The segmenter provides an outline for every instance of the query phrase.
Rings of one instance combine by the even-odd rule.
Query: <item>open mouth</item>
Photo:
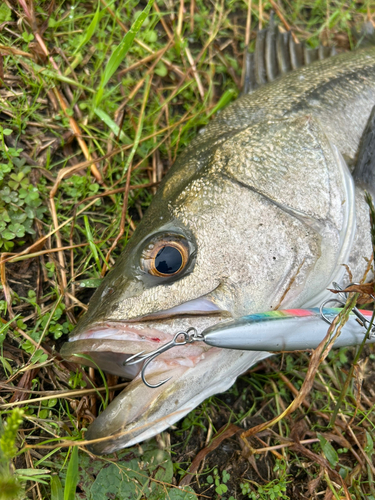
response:
[[[127,365],[126,361],[135,354],[152,352],[168,342],[179,331],[185,331],[190,327],[194,327],[199,332],[231,316],[228,312],[221,309],[208,299],[200,298],[166,310],[144,316],[125,322],[111,320],[93,325],[92,327],[71,337],[69,343],[64,345],[61,354],[72,361],[99,367],[109,373],[133,380],[139,376],[143,366],[143,362]],[[199,342],[174,348],[158,356],[150,365],[147,371],[152,378],[154,372],[171,372],[174,368],[181,367],[192,368],[205,358],[206,354],[211,348],[203,343]],[[91,357],[93,364],[85,358],[80,358],[80,354]]]
[[[80,359],[79,354],[89,355],[95,364],[105,371],[125,378],[134,379],[142,369],[143,362],[126,366],[127,359],[140,352],[147,353],[153,351],[171,340],[171,335],[144,323],[130,324],[115,322],[108,322],[102,325],[98,325],[77,336],[72,338],[70,342],[64,346],[62,353],[64,357],[74,352],[78,354],[74,358],[75,362],[89,363],[84,358]],[[192,367],[197,364],[209,347],[201,343],[177,347],[159,356],[157,360],[158,365],[164,364],[167,371],[178,365]]]
[[[154,358],[147,366],[146,380],[153,386],[146,387],[141,378],[143,362],[132,365],[125,365],[126,360],[135,354],[151,352],[169,342],[177,332],[193,327],[200,333],[207,328],[231,317],[230,313],[221,309],[206,299],[198,299],[174,308],[126,322],[109,320],[77,331],[63,347],[61,354],[71,361],[93,366],[99,366],[103,370],[131,380],[127,386],[92,423],[86,434],[86,439],[94,442],[87,447],[95,454],[110,453],[123,447],[131,446],[162,431],[182,418],[205,399],[213,394],[227,390],[234,382],[237,376],[242,373],[254,362],[269,354],[227,350],[208,346],[202,341],[175,347]],[[82,354],[89,356],[93,362],[89,362]],[[164,385],[156,385],[167,379]]]

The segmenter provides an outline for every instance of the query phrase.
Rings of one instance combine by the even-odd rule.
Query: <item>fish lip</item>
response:
[[[192,315],[197,316],[202,315],[221,314],[227,311],[219,307],[211,300],[204,296],[188,301],[168,309],[148,314],[126,321],[127,322],[138,322],[170,318],[177,316],[190,316]]]
[[[141,328],[148,322],[153,321],[167,320],[182,317],[187,317],[208,316],[217,315],[223,317],[231,318],[232,314],[226,309],[221,308],[205,296],[201,296],[196,299],[191,300],[165,310],[155,312],[129,319],[108,318],[104,321],[98,321],[94,323],[88,328],[84,328],[81,332],[78,325],[79,333],[71,332],[68,342],[90,338],[101,338],[98,336],[90,336],[88,332],[102,330],[112,327],[122,329],[129,325],[129,328],[134,328],[138,324],[142,325]],[[166,337],[166,340],[170,340],[170,337]]]
[[[93,443],[87,443],[86,448],[91,452],[97,455],[101,455],[111,453],[120,448],[129,447],[133,446],[138,443],[153,437],[158,433],[163,431],[176,423],[197,406],[202,400],[206,399],[205,389],[202,394],[195,395],[181,407],[163,416],[146,423],[139,422],[139,415],[127,420],[125,425],[120,429],[116,429],[115,433],[107,432],[104,433],[100,432],[100,425],[103,421],[100,415],[90,426],[85,435],[86,441],[93,441]],[[160,397],[159,389],[152,389],[155,395],[151,398],[150,405],[153,405]],[[125,435],[129,438],[118,447],[117,443],[118,439],[123,439]],[[106,437],[104,441],[94,442],[98,436]],[[111,404],[117,402],[115,398]],[[208,392],[207,397],[212,394]],[[213,351],[218,350],[213,347]],[[184,370],[187,372],[188,368]]]
[[[218,393],[226,391],[240,374],[245,372],[253,363],[271,355],[265,352],[243,352],[236,350],[228,350],[212,347],[202,361],[203,365],[200,371],[196,371],[196,367],[176,366],[172,379],[160,387],[153,389],[146,387],[139,378],[131,382],[92,423],[85,435],[88,442],[86,446],[92,453],[99,455],[111,453],[122,448],[132,446],[161,432],[180,420],[190,411],[208,397]],[[153,375],[147,375],[147,379],[154,383],[165,377],[165,371],[159,363],[155,379]],[[234,371],[232,368],[234,362]]]

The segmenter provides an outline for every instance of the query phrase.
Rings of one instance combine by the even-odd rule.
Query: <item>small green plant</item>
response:
[[[18,452],[16,444],[18,430],[23,420],[24,411],[16,407],[11,412],[6,422],[0,430],[0,500],[14,500],[24,498],[24,483],[27,481],[32,481],[43,484],[48,484],[45,480],[49,478],[49,471],[45,469],[37,469],[33,468],[23,469],[14,469],[12,462]]]
[[[82,376],[82,372],[77,369],[76,372],[71,372],[69,380],[69,386],[73,389],[82,388],[86,387],[87,383],[83,380]]]
[[[286,463],[277,459],[273,472],[276,472],[279,477],[276,479],[263,486],[260,485],[252,481],[247,481],[240,484],[242,494],[247,496],[250,500],[289,500],[289,498],[286,494],[287,485],[289,481],[286,472]],[[256,492],[251,486],[252,483],[256,487]]]
[[[22,238],[27,234],[34,235],[35,231],[32,227],[35,218],[41,218],[46,209],[42,204],[38,189],[30,183],[28,175],[32,169],[20,157],[21,149],[6,146],[5,137],[12,135],[12,130],[0,126],[0,235],[0,250],[11,251],[15,243],[23,244]]]
[[[226,471],[224,470],[222,474],[222,478],[221,479],[217,468],[216,467],[213,471],[213,475],[208,475],[206,479],[208,484],[215,484],[215,490],[218,495],[221,496],[226,493],[227,493],[228,489],[227,485],[226,484],[230,478],[230,474]]]
[[[3,427],[0,439],[0,444],[1,456],[6,460],[10,460],[15,456],[17,452],[16,441],[18,429],[22,422],[23,418],[23,410],[16,407],[12,412],[8,418],[7,421]]]
[[[17,452],[16,441],[18,429],[22,422],[23,418],[23,409],[15,408],[8,417],[6,423],[2,424],[0,430],[1,434],[0,439],[0,500],[13,500],[19,498],[22,492],[22,487],[12,468],[11,461],[15,456]]]
[[[1,23],[12,20],[11,19],[11,11],[8,6],[4,3],[3,2],[0,6],[0,23]]]

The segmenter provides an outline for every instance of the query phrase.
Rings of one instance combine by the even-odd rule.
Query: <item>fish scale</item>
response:
[[[221,142],[227,135],[259,122],[277,118],[311,115],[319,117],[325,125],[325,131],[328,137],[333,140],[342,153],[354,158],[371,109],[368,108],[374,97],[374,89],[375,69],[374,64],[375,46],[354,52],[339,55],[302,68],[297,71],[286,74],[281,78],[256,90],[256,95],[250,94],[241,97],[221,112],[187,148],[173,168],[177,170],[179,164],[186,162],[191,151],[195,154]],[[336,123],[332,123],[332,113],[339,120],[345,113],[354,119],[352,123],[342,123],[339,131]],[[225,135],[222,134],[225,126]]]

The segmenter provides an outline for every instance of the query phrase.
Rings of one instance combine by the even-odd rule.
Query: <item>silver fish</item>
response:
[[[141,351],[150,352],[169,340],[178,331],[193,327],[199,332],[230,318],[235,319],[251,313],[299,307],[316,307],[330,295],[326,289],[334,281],[344,285],[349,281],[342,263],[349,265],[355,281],[362,278],[372,254],[368,213],[363,194],[363,176],[359,176],[356,186],[347,165],[354,164],[362,135],[375,102],[375,47],[322,60],[288,73],[242,97],[222,111],[185,150],[166,177],[147,212],[118,261],[94,295],[87,313],[63,348],[62,354],[75,361],[80,360],[74,355],[87,354],[105,371],[132,379],[127,387],[92,424],[87,433],[87,439],[108,438],[89,447],[95,453],[109,453],[151,437],[176,422],[209,396],[227,390],[240,374],[271,353],[210,348],[201,342],[177,347],[157,357],[147,368],[147,380],[156,383],[167,376],[173,378],[157,389],[146,388],[140,377],[140,364],[124,366],[126,359]]]

